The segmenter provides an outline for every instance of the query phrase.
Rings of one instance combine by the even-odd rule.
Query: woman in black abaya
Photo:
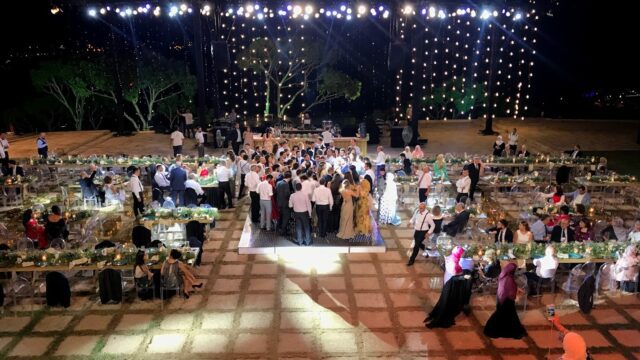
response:
[[[496,310],[487,321],[484,330],[484,334],[491,338],[510,338],[519,339],[526,335],[526,331],[519,320],[515,305],[515,300],[517,292],[517,286],[514,278],[514,274],[517,267],[514,263],[510,263],[502,269],[499,277],[497,297],[497,303]]]

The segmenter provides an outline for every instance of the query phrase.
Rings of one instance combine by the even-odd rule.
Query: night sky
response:
[[[563,99],[579,99],[599,91],[615,91],[623,89],[640,88],[640,74],[636,52],[638,28],[638,5],[628,5],[636,2],[613,3],[588,1],[564,1],[538,6],[541,12],[540,33],[536,47],[537,56],[531,103],[538,108],[546,107],[547,115],[553,114],[549,107]],[[3,43],[1,50],[4,93],[11,91],[3,103],[3,110],[33,93],[27,70],[43,58],[36,55],[66,54],[69,50],[86,46],[86,41],[94,41],[96,22],[85,15],[83,7],[77,12],[67,9],[63,15],[51,16],[51,3],[44,1],[22,2],[3,3],[2,19]],[[163,42],[188,43],[192,35],[188,28],[169,23],[153,25],[160,26],[163,32],[172,34],[174,39],[164,37]],[[148,50],[170,56],[177,56],[163,49],[154,49],[154,43],[148,43]],[[378,34],[373,41],[387,47],[387,40]],[[164,16],[154,22],[171,21]],[[549,9],[553,16],[545,15],[545,8]],[[182,56],[189,60],[187,53],[182,52]],[[156,29],[147,29],[152,34]],[[572,114],[560,114],[568,117]]]

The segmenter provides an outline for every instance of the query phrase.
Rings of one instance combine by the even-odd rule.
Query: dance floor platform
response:
[[[274,231],[264,231],[260,229],[259,225],[251,223],[250,218],[246,218],[238,248],[238,254],[302,254],[309,253],[310,255],[320,253],[326,254],[329,253],[382,253],[386,252],[386,246],[376,226],[374,226],[373,236],[368,236],[358,235],[354,238],[349,240],[339,239],[333,234],[327,234],[327,238],[320,238],[312,235],[313,244],[310,246],[298,246],[294,241],[296,239],[290,236],[284,237]]]

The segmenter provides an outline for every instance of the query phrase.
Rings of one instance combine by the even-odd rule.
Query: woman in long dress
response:
[[[449,180],[446,165],[445,159],[443,154],[439,154],[438,156],[437,154],[436,160],[433,165],[433,179],[438,179]]]
[[[365,235],[369,235],[373,232],[372,221],[372,217],[370,211],[373,203],[372,198],[370,193],[371,187],[368,181],[361,181],[358,187],[359,193],[359,197],[357,202],[356,211],[356,233]]]
[[[492,338],[510,338],[519,339],[526,335],[526,331],[520,321],[516,310],[515,303],[517,292],[517,286],[514,278],[514,274],[517,267],[515,263],[508,263],[502,270],[499,276],[498,285],[496,310],[487,321],[484,330],[485,335]]]
[[[399,217],[396,213],[397,209],[397,185],[394,180],[394,174],[388,173],[386,176],[386,187],[380,203],[380,207],[379,224],[389,224],[397,226],[401,224],[401,221]]]
[[[354,212],[353,199],[358,197],[358,194],[349,180],[344,180],[340,191],[343,201],[340,213],[340,221],[339,230],[336,236],[341,239],[350,239],[355,236],[354,223]]]

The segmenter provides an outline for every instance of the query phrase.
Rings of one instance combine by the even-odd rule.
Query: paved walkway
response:
[[[472,315],[459,317],[455,326],[449,329],[427,330],[421,322],[438,298],[442,273],[435,264],[420,258],[411,269],[405,266],[412,233],[406,226],[381,229],[389,249],[385,254],[316,255],[312,258],[245,256],[237,255],[238,241],[248,208],[247,204],[236,207],[235,212],[222,212],[222,218],[210,234],[198,275],[206,286],[187,300],[172,299],[162,312],[158,301],[129,300],[120,305],[100,305],[93,296],[73,297],[70,310],[41,310],[32,318],[24,312],[16,318],[10,315],[0,318],[0,358],[77,359],[156,359],[160,356],[176,359],[431,359],[542,359],[550,352],[556,359],[562,346],[556,332],[550,331],[544,315],[544,303],[561,303],[562,295],[544,296],[540,304],[534,299],[520,316],[530,335],[522,340],[490,340],[482,335],[483,325],[495,307],[495,296],[472,296]],[[583,335],[596,359],[631,359],[640,357],[640,303],[637,296],[616,296],[609,298],[589,315],[580,314],[575,307],[559,311],[563,324]],[[405,210],[401,215],[405,220],[408,216]]]

